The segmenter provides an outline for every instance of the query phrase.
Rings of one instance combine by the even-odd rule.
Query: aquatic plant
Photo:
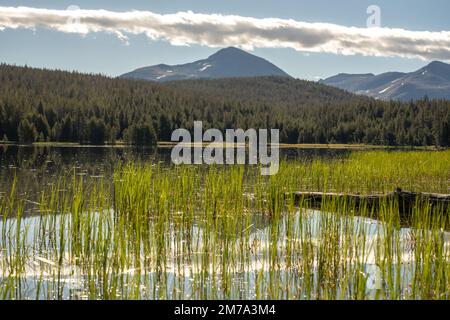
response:
[[[117,166],[111,179],[68,172],[46,185],[34,196],[17,192],[17,178],[0,195],[0,299],[320,299],[450,299],[450,260],[449,209],[431,208],[426,203],[417,202],[407,220],[400,216],[396,201],[384,201],[375,209],[345,199],[325,198],[318,209],[311,209],[303,199],[296,202],[291,192],[303,190],[370,193],[391,191],[397,187],[417,191],[448,193],[450,174],[450,152],[356,152],[338,159],[281,162],[279,174],[269,177],[260,176],[258,166],[176,166],[145,162],[131,162]]]

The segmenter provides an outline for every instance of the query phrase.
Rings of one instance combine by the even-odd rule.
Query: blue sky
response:
[[[10,7],[25,6],[29,7],[64,10],[70,5],[75,5],[83,9],[104,9],[112,11],[142,10],[160,14],[168,14],[190,10],[196,13],[232,15],[259,18],[279,18],[307,22],[325,22],[350,27],[366,27],[367,14],[366,10],[368,6],[374,4],[381,8],[381,26],[388,28],[400,28],[415,31],[450,31],[450,2],[446,0],[422,1],[349,0],[333,1],[318,0],[310,1],[289,0],[285,1],[254,0],[236,1],[187,0],[165,1],[156,0],[144,1],[84,1],[78,0],[64,1],[8,1],[0,0],[0,7]],[[114,35],[102,32],[90,33],[84,36],[40,28],[34,29],[6,29],[0,32],[0,62],[14,64],[106,74],[116,76],[139,67],[161,63],[173,64],[189,62],[206,57],[219,49],[195,44],[188,46],[175,46],[164,40],[150,40],[143,35],[128,35],[128,44],[120,40]],[[411,71],[424,66],[428,62],[415,58],[391,57],[374,57],[358,55],[347,56],[329,53],[310,53],[300,52],[290,48],[256,48],[252,53],[269,60],[295,77],[306,79],[324,78],[341,72],[356,73],[379,73],[387,71]]]

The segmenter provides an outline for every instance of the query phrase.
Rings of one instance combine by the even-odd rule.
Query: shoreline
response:
[[[450,148],[431,146],[393,146],[377,145],[355,144],[293,144],[279,143],[279,149],[336,149],[359,150],[414,150],[437,151],[444,151]],[[96,145],[92,144],[82,144],[74,142],[37,142],[30,144],[22,144],[14,142],[4,142],[0,141],[0,147],[8,146],[23,147],[50,147],[73,148],[161,148],[161,149],[173,147],[180,144],[179,142],[169,142],[163,141],[159,142],[154,146],[150,146],[146,145],[142,146],[131,145],[120,142],[113,144]],[[218,147],[222,144],[224,148],[229,147],[226,143],[220,143],[216,144],[209,142],[203,142],[199,143],[181,143],[181,145],[188,147],[202,147],[211,146]],[[245,147],[241,144],[234,143],[233,148],[240,148]]]

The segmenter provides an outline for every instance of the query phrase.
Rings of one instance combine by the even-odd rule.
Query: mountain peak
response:
[[[322,83],[344,89],[354,93],[367,95],[379,99],[390,100],[402,100],[407,101],[413,99],[419,99],[425,96],[438,99],[450,99],[450,64],[438,61],[432,61],[427,65],[416,71],[408,73],[396,72],[390,72],[384,73],[374,76],[366,77],[359,75],[346,75],[340,74],[321,81]]]
[[[121,76],[125,78],[134,78],[155,81],[167,81],[176,80],[199,79],[235,78],[244,77],[271,76],[291,77],[279,68],[268,61],[262,58],[235,47],[228,47],[218,51],[207,58],[190,63],[180,65],[172,66],[162,64],[148,67],[140,68]]]
[[[423,68],[420,70],[427,70],[438,73],[438,74],[448,72],[446,73],[450,72],[450,64],[445,63],[438,61],[433,61]]]
[[[251,54],[241,49],[234,47],[229,47],[221,49],[220,50],[210,56],[209,58],[215,57],[230,56],[244,55],[249,56],[247,55],[251,56]]]
[[[437,61],[436,60],[431,62],[426,66],[431,67],[445,67],[450,65],[440,61]]]

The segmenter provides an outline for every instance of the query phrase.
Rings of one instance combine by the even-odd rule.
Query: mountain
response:
[[[444,99],[450,99],[450,65],[439,61],[435,61],[418,70],[410,73],[390,72],[377,75],[371,74],[340,74],[320,81],[321,83],[336,87],[358,94],[366,95],[377,99],[386,100],[403,100],[403,101],[420,99],[427,95],[429,98]]]
[[[205,59],[181,65],[172,65],[161,64],[137,69],[121,76],[123,78],[130,78],[148,80],[161,82],[175,80],[202,79],[234,78],[239,77],[274,76],[290,77],[288,74],[265,59],[256,56],[234,47],[222,49]]]
[[[205,129],[216,128],[222,131],[232,128],[280,129],[280,143],[361,143],[383,145],[431,145],[450,146],[450,101],[439,101],[421,100],[411,103],[377,101],[369,97],[355,94],[333,87],[309,81],[277,76],[176,81],[162,83],[113,78],[102,76],[15,66],[0,64],[0,136],[2,140],[23,142],[44,141],[78,142],[96,144],[122,142],[131,144],[144,145],[154,144],[156,139],[160,141],[170,141],[174,129],[185,128],[192,132],[194,120],[203,120]]]

